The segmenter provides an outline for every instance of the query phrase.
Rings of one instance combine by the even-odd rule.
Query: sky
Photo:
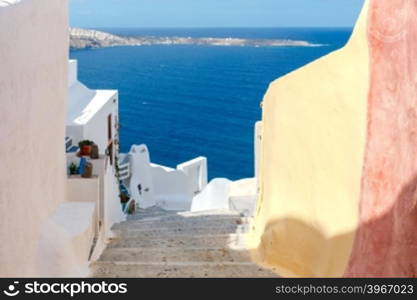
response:
[[[142,27],[154,28],[159,27],[353,27],[365,0],[70,0],[70,23],[72,27],[94,28],[131,27],[129,28]]]

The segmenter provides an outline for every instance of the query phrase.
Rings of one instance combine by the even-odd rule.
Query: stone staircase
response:
[[[114,226],[113,230],[117,237],[112,239],[98,261],[94,262],[91,266],[94,277],[149,277],[153,278],[172,277],[188,278],[195,277],[222,277],[226,278],[235,277],[278,277],[271,271],[263,268],[252,262],[249,254],[244,245],[244,235],[249,229],[249,219],[235,212],[227,211],[211,211],[195,213],[187,212],[170,212],[155,207],[139,211],[125,222]]]

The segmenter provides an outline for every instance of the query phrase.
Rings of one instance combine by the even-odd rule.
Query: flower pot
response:
[[[99,150],[97,145],[95,144],[91,146],[92,150],[91,148],[90,158],[93,159],[98,159],[99,157]]]
[[[121,203],[127,203],[130,199],[130,197],[128,195],[124,194],[120,194],[120,197]]]
[[[90,155],[92,150],[92,146],[90,145],[83,145],[80,150],[80,154],[83,156],[88,156]]]
[[[127,213],[129,214],[133,214],[136,210],[136,205],[135,201],[132,201],[128,203],[128,208]]]
[[[75,170],[71,169],[70,170],[69,175],[77,175],[78,174],[78,170],[76,168]]]
[[[81,177],[86,178],[91,178],[92,176],[93,167],[92,163],[88,162],[87,162],[85,166],[84,172],[85,173],[81,174]]]

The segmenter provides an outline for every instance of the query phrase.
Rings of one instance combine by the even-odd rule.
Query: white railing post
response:
[[[207,157],[199,157],[184,163],[178,165],[176,170],[181,170],[186,174],[189,179],[190,186],[193,193],[196,194],[202,191],[206,187],[208,179],[207,168]]]

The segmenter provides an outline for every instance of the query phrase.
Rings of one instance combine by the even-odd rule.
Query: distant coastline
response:
[[[122,46],[139,46],[162,45],[196,45],[219,46],[264,47],[316,47],[325,46],[322,44],[316,44],[301,40],[258,39],[227,38],[207,37],[198,38],[190,37],[182,37],[178,36],[174,37],[136,36],[129,37],[117,35],[95,30],[76,28],[70,28],[70,45],[71,49],[89,49]]]

